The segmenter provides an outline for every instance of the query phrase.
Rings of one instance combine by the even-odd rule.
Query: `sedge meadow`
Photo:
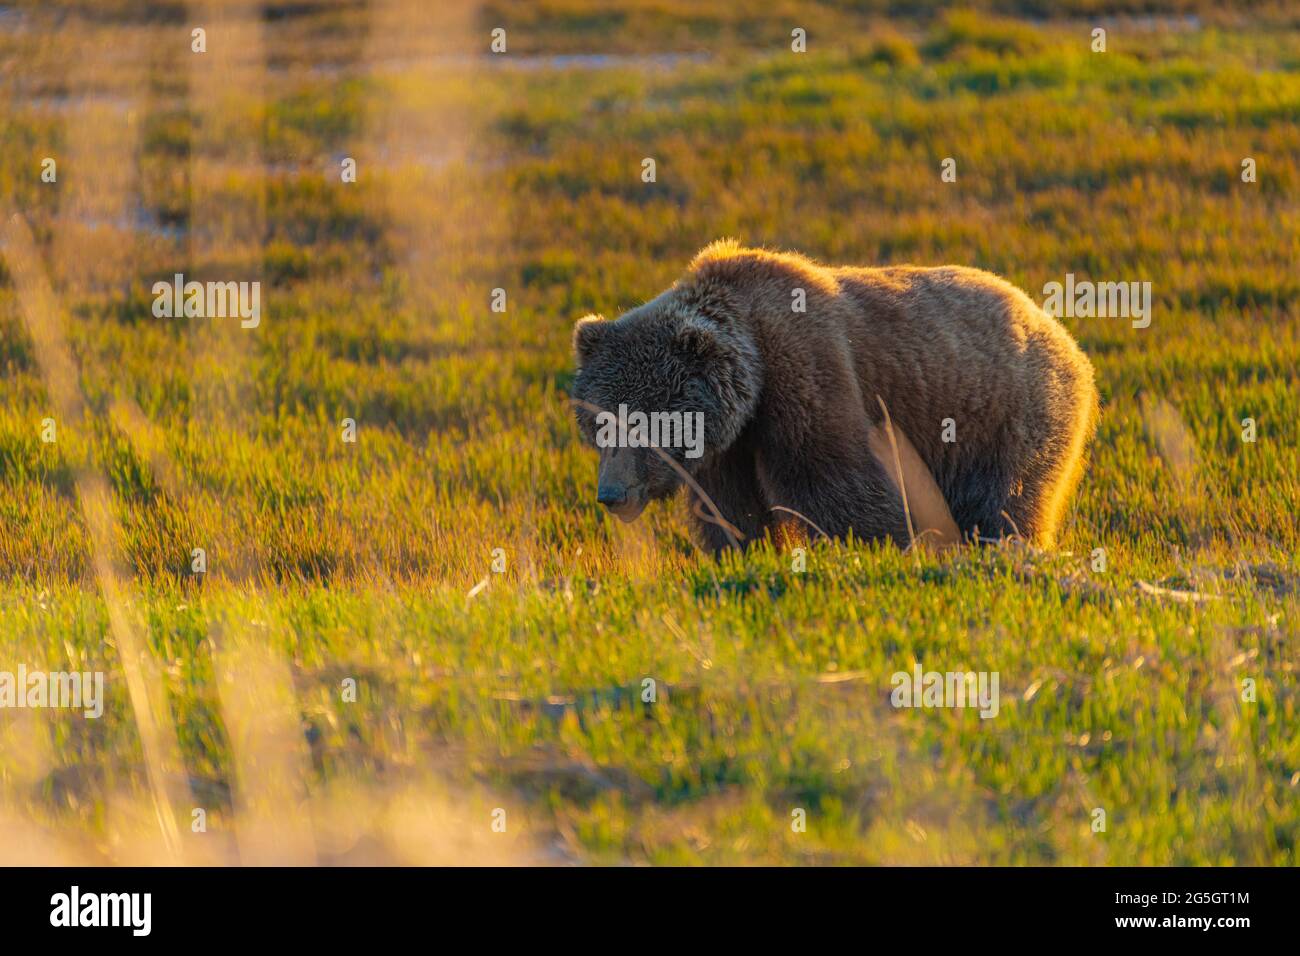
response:
[[[0,711],[0,857],[4,862],[803,863],[1296,864],[1300,831],[1300,271],[1300,37],[1294,13],[1244,16],[1245,5],[1169,3],[1168,15],[1106,18],[1107,51],[1091,49],[1095,4],[992,4],[994,16],[918,4],[915,19],[888,20],[873,3],[776,3],[745,13],[717,0],[376,3],[226,4],[205,21],[206,52],[191,51],[198,14],[181,3],[21,3],[0,15],[0,396],[0,670],[104,672],[103,717],[56,709]],[[571,324],[587,311],[615,315],[668,287],[700,246],[725,235],[845,264],[969,264],[1001,274],[1032,295],[1060,280],[1150,283],[1149,320],[1063,318],[1096,367],[1104,406],[1090,462],[1057,550],[1047,554],[1010,542],[941,555],[810,540],[798,571],[788,548],[765,546],[714,561],[690,543],[680,501],[624,527],[595,504],[596,453],[581,445],[568,402]],[[996,718],[961,709],[891,707],[891,674],[921,669],[1000,674]],[[260,322],[153,313],[153,285],[177,275],[199,282],[260,282]],[[793,26],[807,30],[807,53],[791,52]],[[506,29],[506,53],[490,52],[493,29]]]

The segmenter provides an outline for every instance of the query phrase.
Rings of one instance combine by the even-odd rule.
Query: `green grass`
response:
[[[260,26],[271,69],[226,64],[215,83],[163,4],[154,19],[48,21],[30,9],[30,31],[0,34],[0,132],[0,205],[29,219],[62,304],[87,416],[39,441],[53,404],[4,262],[0,265],[0,669],[104,669],[110,701],[99,722],[60,711],[0,713],[0,848],[115,862],[157,858],[141,739],[95,570],[76,478],[102,474],[111,490],[128,617],[153,653],[146,673],[176,734],[182,839],[190,860],[250,859],[259,785],[247,762],[263,733],[216,676],[239,647],[272,652],[265,687],[287,690],[292,744],[269,763],[301,784],[283,819],[311,820],[318,859],[414,861],[499,858],[528,862],[1296,864],[1300,816],[1295,617],[1300,594],[1300,288],[1300,41],[1294,31],[1209,18],[1201,29],[1111,28],[1107,54],[1089,53],[1089,26],[958,17],[891,23],[829,3],[808,5],[809,53],[790,54],[786,10],[743,21],[724,5],[629,4],[607,16],[573,2],[485,7],[453,30],[407,30],[393,40],[363,6],[331,5]],[[715,563],[691,545],[680,506],[654,508],[628,529],[597,510],[594,455],[581,446],[566,403],[571,322],[589,310],[615,314],[667,287],[701,245],[724,234],[841,263],[961,263],[998,271],[1033,294],[1062,277],[1151,280],[1156,312],[1148,330],[1114,319],[1070,323],[1098,370],[1105,408],[1095,448],[1058,554],[1007,545],[937,557],[851,543],[811,548],[804,573],[771,546]],[[254,332],[231,320],[154,320],[150,285],[180,270],[189,277],[262,278],[264,321]],[[1000,714],[890,707],[891,674],[925,668],[1000,672]],[[605,68],[514,67],[446,60],[508,26],[513,54],[626,53]],[[1138,582],[1214,596],[1196,604],[1142,591]],[[208,809],[209,833],[189,833],[190,806]],[[45,155],[59,158],[58,185],[38,180]],[[359,182],[339,183],[341,157],[358,159]],[[192,548],[208,551],[208,575],[188,573]],[[489,830],[495,806],[509,808],[509,835]],[[1258,160],[1259,183],[1239,181],[1244,156]],[[958,183],[938,181],[945,156],[958,159]],[[657,158],[658,183],[639,181],[644,156]],[[358,443],[340,441],[341,419],[357,420]],[[667,65],[643,54],[705,52]],[[1258,421],[1258,441],[1241,441],[1243,417]],[[1106,548],[1108,571],[1091,571],[1092,549]],[[791,831],[793,809],[807,810],[807,833]],[[496,287],[507,290],[506,313],[488,308]]]

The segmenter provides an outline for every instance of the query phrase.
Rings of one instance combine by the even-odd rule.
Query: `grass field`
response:
[[[0,710],[0,862],[1008,863],[1297,865],[1300,814],[1300,33],[1293,13],[1241,16],[1237,5],[1064,3],[1057,21],[1030,3],[888,21],[882,4],[786,3],[743,16],[734,3],[493,2],[479,7],[375,2],[275,6],[85,3],[0,7],[0,209],[8,223],[0,273],[0,669],[104,671],[108,703],[98,721],[67,710]],[[1001,273],[1033,295],[1065,275],[1153,283],[1151,327],[1113,318],[1067,321],[1097,368],[1104,409],[1092,460],[1057,553],[1006,543],[939,556],[855,543],[810,545],[804,572],[771,544],[715,562],[691,544],[680,502],[623,527],[595,504],[596,454],[582,446],[567,403],[572,321],[591,310],[614,315],[669,286],[697,249],[722,235],[842,263],[968,264]],[[155,319],[153,282],[185,278],[262,281],[262,322],[253,330],[232,319]],[[924,668],[999,672],[1000,713],[892,708],[890,675]],[[1097,11],[1148,14],[1107,19],[1107,52],[1089,49]],[[790,52],[791,27],[808,30],[808,53]],[[488,53],[492,28],[507,29],[507,53]],[[207,30],[207,53],[190,52],[193,27]],[[943,158],[956,158],[957,182],[940,182]]]

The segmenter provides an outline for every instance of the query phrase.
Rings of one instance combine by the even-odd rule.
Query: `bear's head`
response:
[[[600,452],[596,499],[623,521],[633,521],[650,501],[669,497],[712,458],[730,446],[753,415],[761,386],[761,370],[753,338],[732,315],[715,310],[709,315],[691,297],[675,289],[611,322],[597,316],[584,317],[575,326],[573,340],[578,369],[572,392],[575,415],[584,438]]]

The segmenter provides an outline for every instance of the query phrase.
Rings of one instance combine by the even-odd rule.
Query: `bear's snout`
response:
[[[630,487],[607,482],[598,483],[597,501],[611,513],[627,524],[634,521],[644,509],[647,503],[647,499],[643,489],[639,487]]]
[[[637,518],[647,503],[646,489],[637,469],[636,456],[632,449],[606,448],[601,450],[601,460],[598,474],[597,501],[613,514],[625,522],[631,522]]]
[[[625,487],[603,484],[598,486],[597,501],[609,508],[624,504],[627,500],[627,491]]]

